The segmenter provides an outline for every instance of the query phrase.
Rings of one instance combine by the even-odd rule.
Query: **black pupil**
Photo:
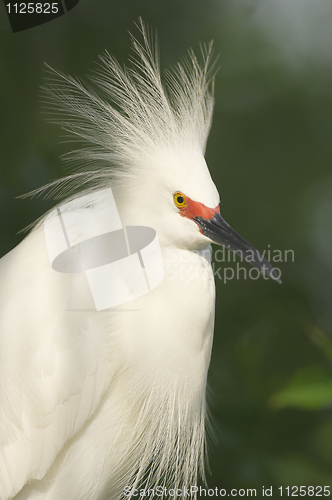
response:
[[[179,196],[177,197],[177,201],[179,204],[183,204],[184,200],[183,196]]]

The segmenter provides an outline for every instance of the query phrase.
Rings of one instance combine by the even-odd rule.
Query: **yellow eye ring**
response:
[[[185,195],[181,192],[175,192],[173,195],[173,200],[175,205],[179,208],[184,208],[187,206],[186,199]]]

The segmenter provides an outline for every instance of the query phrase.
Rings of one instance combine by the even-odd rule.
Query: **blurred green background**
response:
[[[61,129],[46,123],[40,108],[39,88],[44,75],[43,63],[71,74],[84,76],[105,48],[124,63],[130,51],[129,31],[137,33],[133,23],[140,17],[158,29],[162,68],[173,65],[191,47],[199,53],[199,42],[214,40],[215,55],[219,54],[214,121],[208,144],[206,158],[221,195],[221,214],[238,232],[260,250],[294,250],[294,261],[276,263],[282,272],[283,285],[262,279],[216,280],[217,295],[215,340],[209,378],[209,398],[215,438],[209,437],[210,488],[257,488],[257,498],[263,486],[274,487],[274,498],[279,496],[277,487],[299,485],[332,486],[332,169],[332,4],[330,0],[124,0],[81,0],[72,11],[50,23],[15,34],[11,33],[4,6],[0,10],[0,83],[1,87],[0,184],[1,223],[0,254],[6,253],[24,237],[18,232],[49,208],[53,202],[39,199],[18,200],[14,198],[65,174],[58,156],[70,149],[72,145],[61,143]],[[215,262],[216,270],[226,264]]]

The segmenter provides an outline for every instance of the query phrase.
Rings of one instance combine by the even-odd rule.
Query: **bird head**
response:
[[[52,75],[50,83],[43,88],[48,109],[54,110],[57,116],[63,112],[66,118],[54,119],[67,131],[85,142],[88,146],[71,153],[68,160],[80,164],[84,161],[86,168],[51,185],[55,189],[78,187],[82,190],[112,187],[123,225],[148,225],[156,230],[161,246],[173,245],[186,250],[199,250],[214,242],[235,251],[239,251],[244,259],[250,251],[251,264],[274,279],[272,266],[245,240],[225,222],[220,213],[218,192],[212,180],[204,158],[206,143],[211,125],[214,100],[211,58],[212,46],[202,47],[203,63],[200,65],[194,53],[189,50],[189,59],[180,63],[170,72],[166,72],[164,82],[161,78],[157,46],[150,41],[151,35],[140,20],[140,30],[143,37],[142,44],[132,37],[136,58],[131,60],[132,68],[122,68],[116,60],[106,52],[101,58],[101,68],[91,76],[92,86],[48,68]]]

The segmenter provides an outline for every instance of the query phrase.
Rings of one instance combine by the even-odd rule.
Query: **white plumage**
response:
[[[68,196],[86,215],[91,209],[102,216],[103,190],[111,186],[123,226],[150,226],[157,232],[163,258],[165,277],[159,286],[131,302],[97,312],[85,286],[85,274],[61,273],[52,269],[47,251],[42,218],[22,243],[0,260],[0,500],[97,500],[121,498],[124,487],[160,485],[174,487],[196,485],[199,470],[204,475],[204,421],[206,413],[205,391],[213,334],[215,294],[213,274],[210,264],[211,222],[217,218],[219,198],[203,157],[211,121],[213,104],[212,85],[208,73],[210,49],[206,52],[202,68],[192,52],[189,59],[166,76],[167,87],[162,86],[157,58],[142,22],[143,45],[132,39],[137,58],[130,69],[124,69],[108,54],[102,57],[101,68],[92,77],[92,87],[54,71],[45,90],[45,100],[64,128],[87,145],[71,154],[70,159],[80,169],[66,178],[49,185],[51,192]],[[185,197],[186,207],[177,206],[173,195],[178,192]],[[80,206],[82,193],[91,196],[91,202]],[[224,223],[234,239],[223,242],[233,248],[235,232]]]

